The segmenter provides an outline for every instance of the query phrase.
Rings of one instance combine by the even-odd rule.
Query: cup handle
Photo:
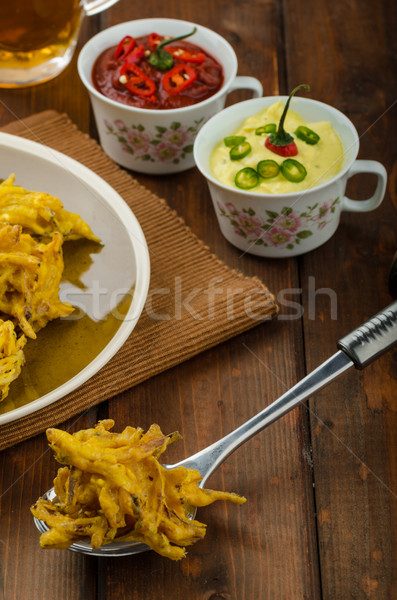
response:
[[[377,185],[374,193],[372,197],[366,200],[360,201],[350,199],[345,196],[342,201],[341,206],[341,210],[352,212],[365,212],[372,211],[380,205],[384,197],[387,181],[387,173],[383,165],[377,161],[369,160],[356,160],[353,164],[348,174],[348,179],[350,179],[353,175],[361,173],[369,173],[377,175]]]
[[[96,14],[110,7],[119,0],[86,0],[84,3],[84,10],[86,15],[91,16]]]
[[[242,89],[248,89],[253,91],[253,98],[262,97],[263,93],[263,89],[262,85],[259,80],[253,77],[249,76],[236,76],[228,89],[228,93],[229,93],[235,90]]]

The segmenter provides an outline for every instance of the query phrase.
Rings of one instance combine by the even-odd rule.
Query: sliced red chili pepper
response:
[[[141,43],[140,45],[135,47],[126,55],[125,60],[128,63],[138,63],[140,59],[144,56],[145,49],[143,45]]]
[[[166,46],[163,48],[170,53],[174,59],[180,60],[185,62],[189,62],[197,64],[200,64],[204,62],[207,56],[204,53],[195,51],[189,51],[182,48],[174,47],[170,46]]]
[[[151,47],[156,48],[159,43],[160,43],[162,39],[160,35],[156,33],[150,33],[148,37],[148,42]]]
[[[115,51],[115,59],[124,58],[132,51],[136,44],[136,40],[133,37],[129,36],[125,36],[119,43]]]
[[[294,141],[286,145],[275,145],[270,142],[270,136],[266,138],[265,145],[269,150],[281,156],[286,157],[296,156],[298,153],[298,149]]]
[[[140,69],[136,64],[125,62],[120,69],[120,81],[128,90],[137,95],[147,97],[153,95],[156,89],[155,82]]]
[[[165,91],[170,94],[178,94],[188,86],[192,84],[196,79],[197,75],[193,68],[188,65],[181,64],[176,65],[162,77],[162,84]]]

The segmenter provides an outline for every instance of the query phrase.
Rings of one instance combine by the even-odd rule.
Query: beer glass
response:
[[[77,43],[80,27],[85,15],[93,15],[115,4],[119,0],[12,0],[5,1],[1,11],[0,28],[0,87],[13,88],[32,85],[49,80],[61,73],[71,60]]]

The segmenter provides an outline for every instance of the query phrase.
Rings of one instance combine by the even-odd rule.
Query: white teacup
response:
[[[255,98],[262,96],[262,84],[253,77],[236,76],[238,64],[234,50],[228,42],[218,34],[200,25],[181,20],[161,18],[149,18],[119,24],[103,31],[91,38],[82,49],[78,59],[78,72],[83,83],[89,92],[101,144],[106,153],[116,162],[126,168],[143,173],[156,174],[176,173],[194,167],[193,150],[193,143],[197,133],[208,119],[224,108],[227,94],[236,89],[251,89]],[[126,35],[137,37],[147,35],[153,32],[174,37],[190,32],[195,26],[198,30],[189,39],[192,43],[200,46],[220,62],[224,70],[224,81],[222,87],[216,94],[201,102],[183,108],[162,110],[143,109],[118,103],[102,95],[94,86],[92,80],[92,67],[98,56],[106,49],[116,45]]]
[[[217,181],[211,172],[210,163],[211,154],[216,144],[225,137],[230,135],[250,116],[258,113],[279,100],[286,103],[288,96],[251,99],[228,107],[210,119],[197,135],[194,146],[194,157],[198,168],[207,180],[220,229],[228,241],[245,252],[263,257],[280,258],[296,256],[312,250],[328,241],[338,228],[341,211],[362,212],[371,211],[382,203],[387,181],[386,169],[379,162],[371,160],[356,160],[359,149],[359,137],[353,124],[344,114],[329,105],[303,97],[292,97],[290,108],[300,114],[306,122],[329,121],[339,136],[343,146],[343,165],[341,171],[328,181],[303,191],[280,194],[268,194],[231,187]],[[377,175],[377,185],[373,196],[366,200],[360,201],[349,199],[344,195],[348,179],[359,173],[371,173]]]

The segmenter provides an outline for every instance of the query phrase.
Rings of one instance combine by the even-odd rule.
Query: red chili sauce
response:
[[[93,67],[92,77],[95,88],[105,96],[117,102],[145,109],[174,109],[196,104],[214,95],[221,87],[223,83],[223,69],[219,62],[200,47],[184,40],[176,41],[162,48],[171,52],[174,60],[172,68],[165,71],[151,65],[148,61],[151,54],[156,48],[152,36],[156,36],[157,44],[166,38],[152,34],[135,39],[135,55],[131,53],[115,57],[117,46],[109,48],[100,54]],[[123,77],[121,72],[124,63],[130,61],[154,83],[154,91],[148,95],[141,95],[153,87],[153,83],[143,79],[140,87],[139,71],[130,71]],[[127,88],[126,84],[121,82],[136,77],[138,72],[138,77],[135,89],[138,88],[136,93]],[[175,86],[173,82],[181,82],[181,76],[186,80],[195,79],[178,92],[180,86]],[[195,59],[189,62],[189,56]],[[189,70],[193,68],[194,74]],[[183,64],[185,69],[179,66]],[[177,72],[171,70],[176,68]]]

